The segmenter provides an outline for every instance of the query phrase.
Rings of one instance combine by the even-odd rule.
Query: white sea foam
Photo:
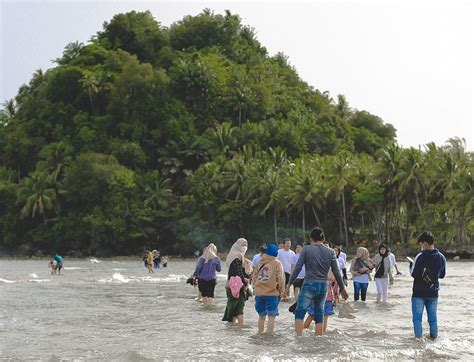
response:
[[[84,268],[76,267],[64,267],[65,270],[80,270]]]
[[[52,280],[50,279],[29,279],[29,282],[34,282],[38,283],[49,282]]]
[[[39,278],[37,274],[35,273],[30,273],[29,276],[31,278],[36,278],[34,279]]]
[[[112,269],[115,271],[124,271],[127,269],[117,268]]]
[[[90,261],[90,262],[95,263],[100,263],[101,261],[95,258],[91,258]]]
[[[125,278],[122,274],[118,273],[114,273],[112,277],[112,280],[118,282],[123,283],[127,283],[131,280],[129,278]]]
[[[12,283],[16,283],[16,281],[9,280],[1,278],[0,277],[0,282],[6,283],[8,284]]]

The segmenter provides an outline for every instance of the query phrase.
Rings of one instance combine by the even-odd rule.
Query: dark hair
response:
[[[388,255],[389,251],[389,249],[385,244],[381,243],[378,247],[379,254],[380,254],[380,250],[383,248],[385,248],[386,251],[385,251],[384,255]]]
[[[259,252],[261,253],[265,253],[267,249],[266,244],[262,244],[259,248]]]
[[[288,241],[292,242],[291,241],[291,239],[290,238],[286,238],[284,239],[283,239],[282,243],[284,243]]]
[[[297,243],[296,246],[299,246],[304,247],[304,244],[302,243]]]
[[[434,243],[434,238],[433,234],[429,231],[424,231],[423,233],[419,235],[418,239],[418,243],[422,243],[425,242],[429,244],[429,245],[433,245]]]
[[[310,238],[314,241],[322,241],[326,238],[325,237],[323,229],[319,227],[314,227],[316,228],[313,228],[310,234]]]

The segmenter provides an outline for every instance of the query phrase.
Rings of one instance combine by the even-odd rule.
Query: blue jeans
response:
[[[422,320],[423,312],[424,308],[426,308],[430,330],[430,337],[435,338],[438,336],[437,313],[437,309],[438,297],[412,297],[412,317],[415,337],[422,337]]]
[[[354,301],[358,301],[359,299],[359,292],[361,295],[361,299],[362,301],[366,301],[366,297],[367,291],[369,284],[367,283],[362,283],[354,281],[353,283],[354,285]]]
[[[314,282],[308,283],[304,282],[297,300],[297,306],[295,312],[295,319],[299,320],[303,320],[307,311],[308,307],[313,301],[314,305],[314,320],[317,325],[323,323],[324,304],[326,299],[327,291],[327,282]]]

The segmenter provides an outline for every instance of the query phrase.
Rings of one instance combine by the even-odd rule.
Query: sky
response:
[[[150,10],[157,21],[166,27],[188,15],[196,15],[206,7],[220,14],[227,9],[241,16],[243,23],[254,28],[258,39],[267,49],[270,55],[283,51],[304,81],[322,91],[328,91],[335,99],[339,93],[345,95],[351,107],[378,115],[386,122],[396,126],[398,143],[405,147],[418,147],[430,142],[442,145],[451,137],[466,138],[467,150],[474,151],[474,64],[473,60],[474,36],[474,3],[469,0],[395,0],[336,0],[291,2],[279,1],[171,1],[47,1],[0,0],[0,102],[13,98],[21,85],[28,82],[35,70],[53,67],[51,60],[60,56],[68,42],[79,41],[85,43],[115,14],[133,10],[141,11]]]

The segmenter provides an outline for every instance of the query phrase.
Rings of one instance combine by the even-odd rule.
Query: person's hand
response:
[[[288,298],[290,290],[290,287],[286,287],[283,293],[282,298],[283,300]]]
[[[349,296],[346,289],[342,289],[340,292],[341,296],[342,296],[343,300],[347,300],[349,297]]]
[[[392,280],[391,278],[389,284],[391,286],[393,286],[394,282],[393,278]]]

